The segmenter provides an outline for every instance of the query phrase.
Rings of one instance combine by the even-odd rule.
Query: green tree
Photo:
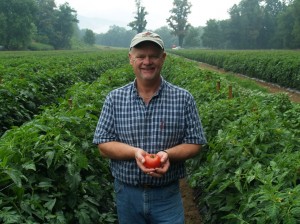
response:
[[[262,27],[263,21],[263,11],[259,3],[260,0],[242,0],[239,4],[240,9],[242,26],[240,31],[242,42],[242,48],[245,49],[253,49],[258,48],[258,38],[261,30],[263,26]]]
[[[300,0],[294,0],[294,2],[292,4],[292,9],[291,9],[293,17],[294,17],[294,24],[293,28],[292,33],[294,39],[295,45],[294,47],[296,48],[300,48]]]
[[[283,12],[279,14],[277,20],[276,35],[276,39],[278,43],[279,48],[288,48],[292,49],[297,48],[298,44],[295,38],[296,31],[295,28],[295,17],[296,19],[299,14],[299,10],[297,14],[297,7],[293,4],[299,2],[299,0],[295,0],[294,2],[287,6]]]
[[[203,28],[201,27],[195,27],[191,26],[189,29],[185,38],[184,45],[187,47],[198,47],[198,48],[202,46],[202,41],[201,37],[203,32]]]
[[[130,30],[126,30],[125,28],[117,26],[113,25],[115,26],[111,26],[107,32],[103,34],[100,34],[96,35],[96,43],[100,45],[108,46],[121,47],[128,48],[130,44],[131,39],[133,38],[136,33],[135,31]]]
[[[156,33],[160,35],[164,42],[165,48],[170,48],[174,45],[176,45],[178,40],[176,36],[172,35],[172,30],[167,27],[169,26],[163,26],[155,30],[155,34]]]
[[[53,37],[55,32],[54,28],[55,20],[55,11],[56,5],[54,1],[55,0],[36,0],[38,8],[38,11],[36,16],[36,20],[35,24],[37,29],[37,33],[35,39],[36,41],[41,43],[48,44],[50,43],[50,38],[52,38]]]
[[[50,41],[52,45],[53,45],[55,49],[70,49],[71,47],[71,38],[73,34],[74,30],[74,23],[78,23],[76,11],[70,7],[68,3],[59,6],[59,10],[55,10],[55,15],[54,32],[54,36],[52,36]]]
[[[0,0],[0,45],[2,45],[7,49],[11,50],[26,49],[28,46],[30,44],[34,28],[34,18],[37,8],[34,0]]]
[[[258,46],[260,48],[274,48],[275,44],[276,44],[275,37],[277,22],[278,15],[284,11],[285,5],[282,1],[278,0],[266,0],[264,1],[263,10],[263,23],[262,28],[259,35]]]
[[[128,26],[132,28],[132,30],[138,31],[136,32],[138,33],[143,32],[145,30],[147,23],[146,19],[145,21],[145,16],[148,14],[145,9],[145,7],[141,6],[141,2],[140,0],[136,0],[136,6],[137,10],[135,18],[135,20],[129,23]]]
[[[222,33],[220,29],[220,26],[219,21],[218,21],[214,19],[207,20],[206,27],[204,27],[204,33],[202,36],[203,45],[206,47],[208,47],[214,49],[221,48],[221,43]]]
[[[190,26],[190,25],[187,20],[188,15],[192,12],[191,11],[190,9],[192,5],[186,0],[174,0],[173,4],[173,8],[170,10],[171,14],[171,15],[167,20],[168,25],[170,26],[173,31],[172,32],[174,35],[178,37],[178,42],[181,47],[183,46],[184,37],[185,37]]]
[[[83,38],[84,42],[90,45],[96,44],[95,43],[95,35],[93,31],[89,29],[86,29],[86,30],[85,34]]]

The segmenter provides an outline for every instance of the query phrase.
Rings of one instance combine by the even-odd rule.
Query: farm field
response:
[[[268,82],[279,85],[286,88],[290,88],[295,90],[300,91],[300,78],[299,80],[300,72],[300,51],[294,50],[181,50],[179,51],[172,51],[172,53],[197,61],[198,61],[224,69],[226,71],[247,75],[248,77],[255,78]]]
[[[48,93],[53,100],[44,105],[38,106],[38,110],[20,125],[8,127],[0,140],[0,223],[116,223],[116,213],[113,201],[112,179],[108,165],[108,161],[100,157],[96,148],[91,142],[102,104],[107,93],[111,90],[133,80],[134,76],[128,63],[127,51],[114,51],[111,58],[107,59],[108,52],[100,51],[83,53],[77,51],[64,54],[49,53],[59,58],[55,66],[48,70],[46,77],[59,72],[58,80],[63,80],[65,75],[73,75],[65,78],[71,82],[60,93],[45,91],[40,95]],[[300,105],[291,102],[286,94],[268,94],[255,89],[249,89],[212,71],[198,69],[198,64],[170,54],[161,75],[169,81],[189,90],[196,100],[209,143],[204,148],[198,157],[187,162],[189,176],[187,180],[198,194],[196,200],[202,216],[202,223],[298,223],[300,219],[300,190],[299,186],[300,152]],[[34,67],[31,63],[12,63],[9,56],[0,54],[0,59],[5,58],[6,66],[0,67],[0,71],[6,71],[10,68],[10,72],[1,73],[1,94],[10,90],[6,85],[17,92],[28,85],[27,91],[44,85],[45,77],[39,79],[39,85],[31,83],[48,67],[47,63],[38,66],[41,56],[35,59]],[[11,58],[25,60],[24,55],[16,53]],[[8,83],[25,81],[29,81],[19,87]],[[15,98],[11,96],[11,106],[16,111]],[[66,66],[75,69],[60,73]],[[92,78],[85,80],[77,77],[89,77],[90,73],[94,74]],[[40,68],[31,73],[31,68]],[[78,69],[78,64],[85,69]],[[219,82],[220,88],[215,88]],[[53,86],[59,85],[58,81]]]
[[[205,69],[212,71],[214,71],[221,74],[228,74],[229,76],[233,76],[237,77],[241,79],[253,80],[256,84],[265,88],[271,93],[286,93],[289,97],[292,102],[300,103],[300,91],[294,90],[287,88],[280,87],[279,85],[274,84],[260,80],[251,78],[246,76],[242,74],[237,73],[233,73],[230,71],[225,71],[224,69],[204,63],[200,62],[199,65],[200,68]]]

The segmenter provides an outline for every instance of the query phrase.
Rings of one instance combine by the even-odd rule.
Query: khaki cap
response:
[[[130,45],[130,49],[138,44],[142,42],[147,41],[153,42],[160,46],[163,50],[164,48],[164,44],[161,38],[158,34],[148,31],[140,33],[138,33],[132,40]]]

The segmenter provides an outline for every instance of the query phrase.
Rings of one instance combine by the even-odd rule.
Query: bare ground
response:
[[[194,199],[194,191],[187,183],[185,179],[180,180],[181,193],[182,195],[185,212],[185,214],[186,224],[201,224],[201,216],[199,212],[199,209]],[[298,91],[290,90],[276,85],[261,81],[262,80],[254,80],[258,83],[257,84],[262,86],[263,87],[267,88],[270,93],[276,93],[283,92],[288,93],[289,97],[292,102],[300,103],[300,92]],[[214,66],[209,65],[204,63],[199,63],[200,68],[203,69],[211,70],[222,73],[228,73],[222,69],[219,69]],[[238,77],[245,79],[245,78],[247,79],[248,78],[241,74],[234,74]],[[233,74],[233,73],[230,72],[230,74]]]
[[[185,223],[188,224],[201,224],[201,217],[196,203],[194,199],[194,190],[190,187],[186,181],[186,179],[182,179],[180,182],[180,185],[183,202],[185,213]]]
[[[292,102],[300,103],[300,92],[295,90],[287,89],[274,84],[268,83],[261,80],[256,79],[252,79],[259,85],[263,87],[267,88],[270,93],[275,93],[284,92],[288,94]],[[251,79],[251,78],[244,76],[246,75],[240,74],[235,74],[231,72],[227,72],[223,69],[220,69],[214,66],[212,66],[208,64],[202,63],[200,61],[199,65],[201,69],[213,70],[214,71],[221,73],[233,74],[238,77],[244,79]]]

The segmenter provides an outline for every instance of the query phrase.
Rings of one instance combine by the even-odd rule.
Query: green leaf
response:
[[[4,221],[3,222],[3,223],[8,224],[12,224],[21,223],[21,218],[19,214],[18,215],[17,211],[12,210],[12,207],[3,207],[5,208],[1,208],[0,215],[0,220]]]
[[[22,187],[21,177],[24,177],[20,171],[11,169],[7,169],[9,170],[5,170],[4,173],[6,173],[13,181],[18,187]]]
[[[52,210],[56,203],[56,198],[53,199],[49,201],[44,204],[44,207],[51,211],[52,211]]]
[[[55,151],[48,151],[47,153],[46,151],[45,158],[46,156],[47,168],[49,168],[50,167],[53,161],[54,155],[55,155]]]
[[[42,188],[46,188],[47,189],[53,187],[52,182],[51,180],[47,181],[41,181],[38,185],[38,187]]]
[[[33,161],[29,161],[22,165],[22,167],[26,170],[32,170],[36,171],[36,167],[34,162]]]

